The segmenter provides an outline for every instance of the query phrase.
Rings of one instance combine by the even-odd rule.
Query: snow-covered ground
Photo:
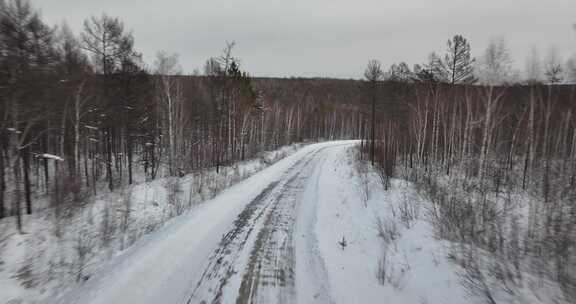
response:
[[[333,297],[337,303],[470,303],[471,299],[459,283],[458,268],[447,259],[446,245],[434,238],[432,227],[426,219],[427,202],[421,200],[415,190],[407,182],[393,179],[390,190],[384,191],[377,175],[367,164],[357,163],[356,150],[332,150],[325,160],[326,167],[319,176],[316,232],[318,236],[319,245],[327,270]],[[405,208],[411,216],[401,217]],[[383,226],[383,235],[379,235],[379,226]],[[342,248],[343,238],[347,246]]]
[[[339,142],[332,142],[307,146],[270,167],[226,190],[214,198],[190,212],[171,221],[158,231],[146,237],[119,257],[113,260],[95,276],[63,297],[53,299],[57,303],[187,303],[201,303],[195,297],[222,297],[230,302],[239,291],[229,287],[239,285],[251,249],[265,218],[262,213],[272,211],[270,204],[278,194],[282,192],[282,186],[288,184],[293,177],[321,158],[309,159],[323,149],[344,144]],[[217,292],[221,286],[222,294]],[[343,145],[351,146],[351,142]]]
[[[24,216],[24,234],[19,234],[15,227],[14,218],[5,218],[0,221],[0,303],[27,303],[44,302],[67,290],[81,287],[83,281],[91,282],[93,274],[101,269],[109,261],[117,261],[133,249],[127,250],[133,244],[141,247],[142,238],[157,230],[166,223],[173,225],[170,219],[200,207],[201,203],[212,198],[223,190],[256,173],[300,149],[302,145],[296,144],[261,154],[258,158],[221,168],[220,174],[211,169],[188,175],[182,178],[162,178],[149,182],[145,182],[113,192],[100,190],[98,196],[82,195],[72,205],[63,205],[59,208],[47,207],[48,198],[38,198],[43,207],[36,208],[34,214]]]
[[[50,303],[308,303],[463,303],[471,300],[459,283],[456,266],[446,259],[445,244],[433,238],[432,228],[425,219],[425,205],[407,182],[393,180],[391,190],[384,191],[375,173],[367,166],[357,163],[355,141],[341,141],[310,145],[226,190],[188,212],[167,222],[156,231],[145,236],[119,255],[111,256],[108,262],[86,280],[71,286],[66,293],[51,298]],[[407,203],[415,215],[408,219],[399,215]]]
[[[428,218],[430,203],[423,198],[411,183],[397,179],[392,180],[390,189],[384,190],[378,176],[367,163],[358,160],[356,141],[338,141],[309,145],[246,179],[233,185],[214,197],[167,221],[155,231],[135,240],[133,245],[103,262],[83,279],[67,288],[66,292],[42,298],[51,303],[372,303],[483,303],[481,299],[462,286],[465,271],[451,258],[452,243],[434,238],[433,227]],[[161,194],[146,191],[152,185],[141,185],[132,201],[157,202]],[[4,276],[0,282],[1,294],[7,300],[14,279]],[[24,246],[12,245],[10,255],[18,255]],[[11,242],[23,241],[27,236],[10,235]],[[507,302],[522,303],[512,299],[523,299],[510,295]],[[522,297],[532,303],[540,302],[534,297]],[[10,265],[4,257],[3,269]]]

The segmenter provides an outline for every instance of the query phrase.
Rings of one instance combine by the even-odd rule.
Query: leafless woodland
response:
[[[574,65],[550,58],[542,65],[535,59],[523,79],[514,76],[509,67],[510,58],[503,40],[494,40],[477,62],[470,54],[470,43],[458,34],[448,42],[446,55],[430,54],[430,62],[410,68],[406,63],[395,64],[385,72],[376,60],[369,61],[364,80],[280,78],[255,78],[242,68],[240,58],[235,57],[235,42],[223,42],[223,50],[205,61],[204,71],[186,75],[179,66],[178,55],[160,51],[153,66],[144,65],[136,38],[118,18],[102,15],[86,19],[82,33],[75,36],[68,27],[45,24],[37,10],[24,0],[1,0],[0,5],[0,221],[12,219],[20,232],[26,231],[26,216],[50,207],[64,214],[82,209],[97,193],[119,191],[132,184],[164,177],[182,176],[209,168],[219,169],[243,160],[260,156],[262,152],[297,142],[360,138],[364,156],[379,170],[384,188],[395,177],[412,181],[435,206],[428,210],[439,238],[454,242],[454,259],[467,270],[462,281],[492,302],[491,291],[497,283],[512,291],[515,284],[523,284],[522,272],[560,283],[566,298],[576,300],[576,93]],[[84,253],[88,240],[78,239],[78,252]],[[126,210],[130,210],[130,200],[126,199]]]

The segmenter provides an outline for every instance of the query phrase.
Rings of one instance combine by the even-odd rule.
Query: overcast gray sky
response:
[[[572,26],[576,19],[576,0],[311,0],[72,0],[31,0],[35,7],[40,8],[45,20],[52,24],[58,24],[65,20],[77,32],[82,30],[83,20],[92,15],[106,14],[119,17],[123,20],[127,29],[133,30],[137,49],[144,54],[145,61],[151,65],[157,51],[162,50],[178,53],[185,72],[192,72],[194,68],[200,68],[208,57],[218,55],[228,39],[238,43],[234,54],[241,58],[243,68],[257,76],[287,76],[360,78],[368,59],[379,59],[385,67],[395,62],[404,61],[410,64],[424,62],[431,51],[444,52],[447,39],[457,33],[465,36],[471,43],[474,56],[478,57],[492,36],[504,36],[512,53],[516,67],[521,68],[532,46],[537,46],[542,57],[554,46],[564,58],[576,53],[576,32]]]

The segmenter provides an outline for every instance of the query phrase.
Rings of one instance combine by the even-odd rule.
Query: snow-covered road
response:
[[[442,251],[432,237],[430,227],[423,221],[417,221],[413,228],[400,231],[397,243],[389,253],[391,285],[379,283],[376,274],[383,250],[375,225],[377,218],[386,218],[399,198],[398,193],[406,190],[400,187],[388,192],[381,190],[377,176],[372,176],[367,188],[373,188],[369,198],[363,199],[361,180],[352,148],[357,141],[337,141],[310,145],[225,191],[186,214],[170,221],[166,226],[142,239],[120,256],[113,257],[105,267],[81,286],[72,287],[70,292],[52,300],[56,303],[103,304],[120,303],[379,303],[386,301],[392,303],[462,303],[464,293],[458,285],[453,267],[441,259]],[[340,244],[342,239],[346,239],[344,249]]]
[[[203,303],[271,303],[275,302],[290,303],[309,297],[305,302],[331,302],[328,283],[314,239],[314,234],[308,229],[314,226],[313,206],[317,180],[328,151],[345,149],[355,145],[354,140],[310,145],[265,170],[234,186],[190,213],[174,220],[160,230],[146,237],[122,255],[111,260],[105,268],[83,285],[54,301],[61,303]],[[301,261],[311,266],[304,269],[296,265]],[[305,286],[305,290],[300,290],[299,286]],[[300,285],[300,280],[307,282]]]
[[[296,278],[312,277],[308,281],[307,290],[313,290],[312,295],[316,302],[330,302],[328,290],[324,284],[326,280],[325,270],[321,267],[308,268],[301,272],[296,272],[296,261],[315,261],[320,259],[314,256],[318,252],[309,250],[308,243],[299,241],[306,238],[295,237],[297,232],[312,236],[306,228],[313,227],[313,218],[300,215],[310,211],[302,205],[314,204],[305,193],[310,187],[314,175],[319,176],[318,171],[322,169],[321,163],[327,149],[336,149],[349,144],[340,144],[320,147],[310,151],[287,169],[279,180],[271,181],[242,211],[235,220],[231,229],[222,237],[219,245],[209,257],[208,262],[187,303],[291,303],[297,301]],[[308,250],[297,250],[305,247]]]

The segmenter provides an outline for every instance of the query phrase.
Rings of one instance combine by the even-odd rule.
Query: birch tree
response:
[[[158,52],[155,64],[157,81],[156,85],[157,95],[157,101],[160,106],[162,119],[163,123],[166,127],[168,142],[166,146],[168,150],[168,171],[171,176],[175,175],[179,170],[182,170],[182,163],[179,155],[182,153],[184,120],[183,113],[183,104],[182,87],[178,77],[181,73],[181,67],[179,66],[177,54],[169,54],[165,52]]]

